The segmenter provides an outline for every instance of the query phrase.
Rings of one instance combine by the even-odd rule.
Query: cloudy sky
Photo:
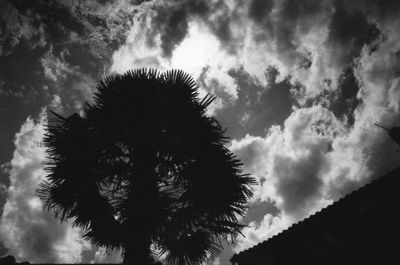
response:
[[[53,110],[65,115],[81,111],[84,101],[90,101],[97,82],[102,76],[138,67],[152,67],[162,70],[177,68],[187,71],[197,80],[202,95],[210,91],[218,97],[208,111],[220,121],[231,138],[230,148],[243,161],[245,171],[253,174],[259,183],[254,192],[247,215],[241,220],[248,226],[235,244],[228,246],[211,264],[227,265],[232,255],[266,239],[373,179],[398,166],[400,155],[385,132],[372,124],[379,121],[389,126],[400,125],[400,3],[396,0],[231,0],[109,1],[105,0],[81,1],[77,0],[41,1],[0,1],[0,222],[0,256],[8,252],[21,261],[40,262],[103,262],[119,260],[119,253],[107,253],[102,249],[93,248],[80,237],[80,231],[42,211],[41,202],[35,195],[35,190],[45,175],[41,163],[46,155],[41,143],[47,119],[46,110]]]

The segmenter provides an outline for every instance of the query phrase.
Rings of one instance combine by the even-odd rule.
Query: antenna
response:
[[[386,130],[389,131],[393,128],[388,128],[388,127],[383,125],[383,124],[376,122],[375,121],[374,125],[381,128]]]
[[[382,123],[375,122],[374,125],[383,129],[387,131],[388,131],[389,136],[399,145],[400,145],[400,127],[388,127],[381,124]]]

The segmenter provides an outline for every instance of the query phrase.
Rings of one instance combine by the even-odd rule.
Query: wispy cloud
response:
[[[51,48],[44,54],[40,61],[43,68],[43,72],[46,78],[47,78],[55,82],[60,81],[59,79],[65,80],[68,74],[72,74],[74,72],[74,68],[69,64],[65,61],[65,54],[69,52],[66,50],[64,50],[60,53],[60,57],[58,57],[54,56],[53,51],[53,47],[49,47]],[[75,69],[76,71],[76,66]]]
[[[47,42],[44,30],[44,24],[40,23],[33,23],[36,19],[34,14],[32,12],[28,12],[24,14],[20,13],[17,8],[13,6],[6,3],[0,3],[0,21],[2,22],[2,26],[4,26],[0,39],[0,55],[7,55],[11,54],[15,46],[19,44],[21,41],[25,41],[26,45],[32,49],[45,46]]]

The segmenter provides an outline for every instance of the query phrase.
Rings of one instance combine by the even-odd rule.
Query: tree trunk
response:
[[[128,198],[128,217],[126,225],[126,234],[124,250],[124,259],[123,264],[136,265],[149,265],[154,264],[154,259],[151,254],[151,234],[155,227],[155,215],[157,215],[157,204],[158,190],[155,172],[154,157],[143,151],[141,156],[136,158],[135,162],[137,166],[134,169],[134,173]]]
[[[152,265],[153,263],[153,258],[151,257],[150,248],[150,240],[140,240],[140,238],[132,238],[125,246],[124,253],[124,257],[123,264],[136,265]],[[132,237],[134,237],[138,235],[135,233],[131,233]]]

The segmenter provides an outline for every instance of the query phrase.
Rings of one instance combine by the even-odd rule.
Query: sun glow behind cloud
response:
[[[188,26],[189,28],[187,36],[176,48],[173,52],[170,61],[170,68],[182,69],[193,75],[196,78],[200,78],[203,74],[203,80],[206,87],[210,88],[212,93],[218,93],[218,90],[223,91],[226,95],[226,101],[231,102],[237,99],[238,88],[236,82],[233,77],[228,74],[229,71],[235,69],[238,65],[236,58],[226,52],[221,46],[221,42],[208,30],[206,26],[192,21]],[[220,104],[219,106],[215,106],[215,109],[221,108],[224,105]]]
[[[220,56],[219,49],[220,43],[216,37],[210,33],[202,32],[199,24],[193,22],[189,24],[189,31],[187,36],[176,48],[172,53],[171,64],[174,67],[181,69],[183,69],[193,75],[198,76],[200,75],[204,66],[212,64],[215,59],[215,55]]]
[[[160,36],[156,34],[149,40],[143,32],[154,30],[150,28],[150,18],[147,16],[138,19],[128,35],[127,43],[114,53],[113,58],[113,63],[110,68],[111,72],[122,73],[130,69],[140,67],[152,67],[162,70],[173,69],[181,69],[189,73],[196,79],[202,78],[204,85],[210,90],[206,92],[203,87],[200,87],[202,97],[208,92],[212,92],[216,93],[221,92],[225,93],[225,102],[231,102],[237,99],[237,92],[238,88],[236,82],[233,77],[228,74],[229,70],[233,70],[239,66],[235,57],[229,54],[221,47],[221,43],[215,35],[210,32],[205,24],[195,21],[188,22],[188,32],[186,38],[173,50],[170,58],[164,56],[161,47]],[[223,106],[223,102],[219,99],[210,107],[215,110]],[[152,45],[148,45],[148,41],[152,41]]]

